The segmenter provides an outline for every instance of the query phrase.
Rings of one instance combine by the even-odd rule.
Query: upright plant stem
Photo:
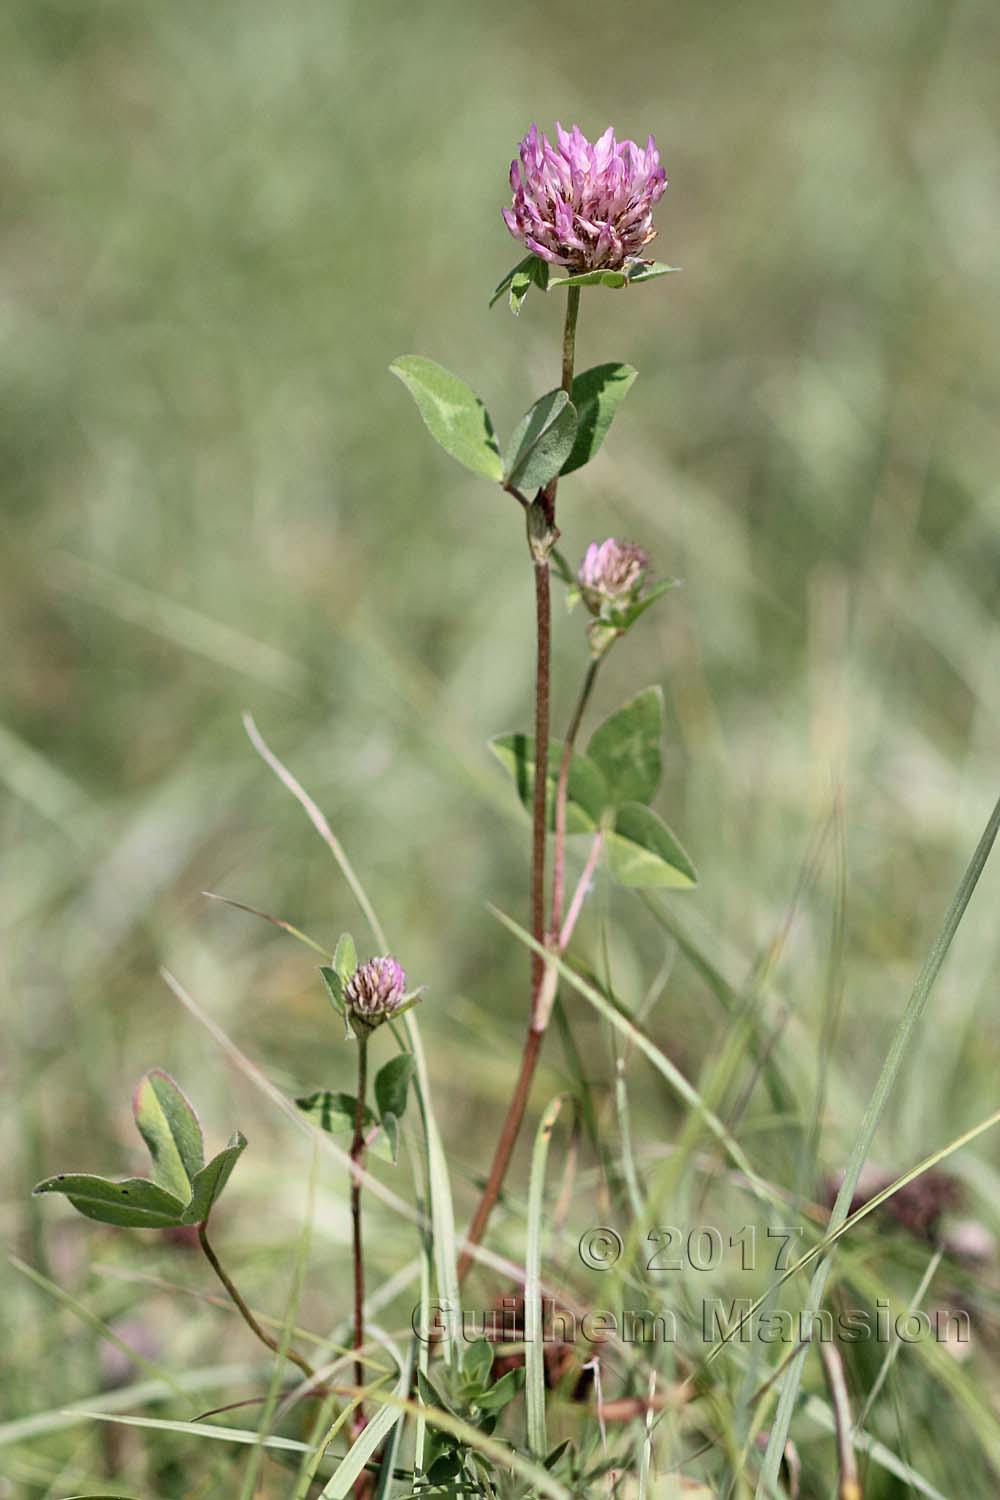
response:
[[[285,1357],[297,1365],[310,1379],[315,1374],[314,1367],[291,1346],[282,1352],[278,1343],[262,1328],[219,1260],[207,1237],[207,1219],[198,1226],[199,1243],[212,1268],[247,1325],[259,1340],[275,1354],[285,1353]]]
[[[551,599],[549,562],[536,559],[534,563],[537,643],[535,711],[535,776],[533,798],[531,882],[531,922],[533,934],[540,943],[545,934],[545,869],[547,830],[546,826],[551,684]],[[544,960],[536,953],[532,953],[531,988],[533,1010],[540,989],[544,972]]]
[[[545,878],[547,790],[551,684],[551,609],[549,560],[532,549],[536,611],[535,754],[535,778],[533,800],[531,892],[531,928],[538,944],[545,942]],[[531,1008],[519,1073],[484,1189],[469,1229],[458,1267],[459,1278],[463,1278],[472,1260],[471,1247],[479,1243],[500,1192],[521,1127],[543,1037],[546,1017],[537,1027],[539,998],[542,992],[546,965],[541,955],[533,951],[531,970]],[[571,392],[575,359],[575,339],[580,300],[580,287],[568,287],[562,342],[561,389]],[[556,534],[555,507],[558,480],[556,476],[538,493],[537,502],[543,509],[550,531]]]
[[[364,1266],[362,1237],[361,1180],[352,1174],[351,1193],[351,1209],[353,1236],[354,1330],[353,1348],[358,1351],[364,1346]],[[358,1038],[358,1071],[354,1131],[350,1151],[351,1162],[361,1165],[365,1151],[364,1118],[367,1084],[367,1037],[361,1033]],[[359,1389],[365,1384],[364,1362],[359,1356],[355,1362],[355,1384]],[[358,1417],[363,1416],[363,1408],[359,1406]]]
[[[564,891],[565,845],[567,814],[568,786],[574,744],[595,682],[599,666],[599,659],[593,659],[589,666],[564,741],[556,790],[552,898],[549,932],[551,940],[557,940],[561,928]]]
[[[562,387],[568,395],[571,393],[575,359],[575,339],[581,292],[580,287],[569,287],[567,291],[567,304],[563,335],[562,352]],[[553,499],[555,493],[553,484]]]

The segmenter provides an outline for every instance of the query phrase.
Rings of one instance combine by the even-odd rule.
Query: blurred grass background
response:
[[[628,359],[641,375],[602,455],[560,497],[566,555],[611,532],[643,542],[660,570],[685,580],[611,657],[597,711],[654,681],[667,691],[670,738],[661,807],[700,865],[701,889],[667,903],[736,984],[779,929],[809,847],[840,794],[849,874],[841,1027],[830,1063],[820,1159],[841,1165],[906,993],[997,791],[1000,556],[996,8],[982,0],[904,0],[612,7],[381,3],[10,0],[0,15],[6,105],[0,135],[0,247],[3,699],[1,731],[4,1238],[110,1322],[140,1324],[172,1370],[215,1357],[226,1322],[93,1269],[95,1260],[207,1284],[183,1253],[30,1204],[30,1184],[63,1166],[112,1172],[137,1166],[128,1092],[148,1065],[167,1066],[199,1103],[213,1143],[239,1123],[252,1140],[226,1201],[233,1260],[261,1304],[278,1311],[304,1200],[302,1147],[222,1058],[157,977],[165,963],[283,1088],[346,1087],[349,1060],[336,1042],[310,956],[272,929],[202,899],[206,887],[278,913],[327,942],[360,920],[326,852],[245,742],[243,708],[319,800],[352,856],[412,977],[431,991],[421,1021],[463,1221],[514,1074],[525,1002],[525,957],[483,910],[487,898],[521,916],[527,868],[526,834],[485,742],[530,719],[531,583],[517,509],[435,450],[386,365],[399,352],[422,352],[457,370],[486,398],[503,430],[557,375],[560,300],[532,295],[518,321],[486,299],[517,253],[499,218],[514,144],[532,119],[657,138],[670,178],[655,251],[684,274],[626,294],[585,293],[578,360]],[[901,1169],[996,1108],[1000,874],[987,871],[880,1137],[880,1160]],[[107,1383],[95,1335],[14,1270],[4,1270],[4,1417],[57,1408]],[[837,871],[830,841],[769,984],[806,1118],[814,1100]],[[36,1497],[114,1469],[102,1434],[82,1429],[0,1448],[0,1493]],[[656,1037],[695,1081],[718,1053],[727,1020],[681,956],[653,1018]],[[620,996],[635,1005],[668,950],[648,910],[616,894],[606,909]],[[344,1184],[325,1172],[317,1211],[318,1319],[346,1311]],[[130,1442],[118,1471],[149,1495],[193,1495],[188,1441]],[[790,1186],[796,1149],[758,1101],[741,1123],[759,1166]],[[556,722],[567,714],[585,659],[580,621],[557,616]],[[997,1142],[987,1137],[964,1167],[972,1212],[997,1227]],[[678,1116],[648,1075],[636,1073],[632,1101],[641,1138],[669,1142]],[[924,1437],[943,1487],[956,1468],[994,1493],[955,1420],[953,1456]],[[972,1380],[991,1395],[996,1278],[986,1286]],[[374,1251],[388,1273],[412,1253],[388,1224]],[[566,1078],[554,1037],[537,1100]],[[592,913],[577,950],[596,960],[601,928]],[[594,1020],[578,1017],[584,1044],[605,1045]],[[905,1397],[931,1413],[933,1386]]]

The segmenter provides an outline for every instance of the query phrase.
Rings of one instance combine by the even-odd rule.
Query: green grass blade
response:
[[[261,1436],[258,1431],[220,1426],[213,1424],[115,1414],[111,1412],[82,1411],[78,1414],[84,1418],[147,1429],[174,1432],[202,1438],[301,1453],[310,1451],[308,1445],[296,1440],[274,1435]]]
[[[545,1178],[549,1149],[553,1130],[565,1098],[560,1094],[549,1103],[538,1126],[531,1161],[527,1226],[527,1243],[524,1290],[525,1386],[528,1438],[529,1448],[535,1457],[542,1459],[547,1452],[545,1397],[545,1374],[541,1288],[540,1284]]]
[[[920,1019],[1000,829],[1000,804],[998,800],[960,883],[942,927],[919,974],[892,1041],[856,1138],[830,1218],[830,1227],[835,1231],[846,1221],[858,1181],[888,1099],[898,1076],[911,1038]],[[790,1365],[784,1379],[757,1488],[758,1500],[763,1500],[775,1487],[798,1393],[807,1347],[802,1348]],[[815,1313],[820,1304],[829,1270],[828,1260],[817,1267],[805,1306],[807,1317]]]
[[[402,1439],[405,1422],[400,1420],[393,1427],[381,1459],[374,1500],[387,1500],[392,1492],[393,1479]],[[401,1390],[405,1392],[409,1389],[413,1378],[413,1372],[418,1343],[423,1347],[423,1343],[414,1338],[410,1343],[399,1384]]]
[[[866,1397],[864,1404],[855,1421],[854,1428],[856,1432],[863,1429],[870,1413],[903,1345],[898,1337],[891,1341],[872,1385]],[[944,1255],[944,1247],[939,1247],[931,1257],[906,1312],[907,1318],[920,1308],[927,1291]]]
[[[102,1402],[106,1407],[108,1421],[120,1409],[168,1399],[179,1389],[183,1395],[230,1388],[235,1382],[260,1377],[266,1366],[241,1363],[213,1366],[179,1375],[174,1383],[159,1379],[138,1382],[112,1392],[97,1392],[76,1402],[0,1424],[0,1447],[21,1443],[78,1425],[88,1419],[93,1405]]]
[[[616,1058],[615,1073],[615,1098],[621,1148],[622,1168],[632,1213],[636,1223],[645,1222],[646,1213],[633,1150],[626,1076],[626,1066],[624,1057],[620,1055]]]
[[[426,1146],[426,1164],[435,1268],[439,1296],[443,1305],[443,1332],[442,1351],[446,1359],[450,1359],[457,1335],[456,1328],[460,1310],[460,1293],[457,1270],[454,1209],[446,1158],[431,1099],[428,1074],[418,1024],[410,1012],[403,1020],[416,1066],[415,1080]]]
[[[336,1472],[321,1493],[320,1500],[345,1500],[352,1490],[355,1482],[369,1460],[403,1415],[403,1410],[388,1404],[382,1406],[360,1434],[338,1467]],[[400,1394],[405,1389],[402,1378],[400,1384]]]

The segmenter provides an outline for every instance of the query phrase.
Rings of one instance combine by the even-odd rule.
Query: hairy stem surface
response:
[[[600,663],[596,658],[589,665],[564,741],[556,790],[552,898],[549,932],[552,939],[556,940],[560,932],[564,894],[566,825],[567,817],[568,785],[574,745],[593,689]]]
[[[549,562],[533,553],[536,611],[535,764],[532,829],[531,918],[532,933],[539,945],[545,942],[545,877],[547,789],[551,683],[551,607]],[[501,1190],[523,1120],[545,1028],[546,1016],[539,1027],[539,1003],[545,980],[545,961],[538,952],[532,954],[531,979],[531,1008],[519,1072],[484,1189],[472,1221],[458,1265],[459,1279],[463,1278],[472,1260],[471,1247],[479,1243]],[[568,291],[562,342],[561,386],[569,395],[573,382],[576,331],[580,301],[580,288],[571,286]],[[538,493],[550,528],[554,531],[558,475]]]

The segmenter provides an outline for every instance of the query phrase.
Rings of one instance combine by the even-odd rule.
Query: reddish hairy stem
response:
[[[552,898],[549,932],[551,939],[556,939],[560,933],[564,892],[565,846],[567,815],[568,785],[574,744],[596,679],[599,663],[599,659],[590,662],[565,738],[560,765],[556,792]]]
[[[535,724],[535,771],[533,803],[531,889],[531,918],[533,935],[540,944],[545,939],[545,880],[548,749],[550,718],[551,624],[550,576],[549,563],[536,562],[534,566],[535,580],[537,643]],[[532,1021],[544,972],[544,960],[533,952],[531,973],[532,983]]]
[[[502,1187],[504,1178],[520,1131],[544,1033],[530,1028],[525,1039],[518,1077],[497,1145],[487,1181],[466,1237],[466,1242],[458,1262],[457,1271],[459,1281],[463,1279],[473,1260],[472,1247],[479,1244]]]
[[[531,915],[532,934],[540,945],[545,941],[545,889],[546,815],[550,705],[551,629],[550,570],[547,558],[541,558],[533,551],[536,608],[535,767],[532,830]],[[537,1028],[539,1000],[545,977],[545,959],[533,952],[531,971],[531,1011],[517,1080],[484,1189],[471,1224],[458,1266],[459,1279],[463,1278],[472,1260],[471,1248],[480,1242],[502,1186],[522,1123],[541,1046],[545,1022]],[[580,299],[579,287],[568,287],[562,345],[561,386],[569,395],[572,386],[575,357],[575,338]],[[538,497],[551,530],[555,533],[555,507],[558,475],[539,491]]]

